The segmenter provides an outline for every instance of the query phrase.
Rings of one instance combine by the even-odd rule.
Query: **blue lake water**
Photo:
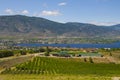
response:
[[[115,42],[117,43],[105,44],[42,44],[36,43],[22,44],[18,44],[14,46],[27,47],[41,47],[45,46],[58,47],[63,47],[76,48],[120,48],[120,42]]]

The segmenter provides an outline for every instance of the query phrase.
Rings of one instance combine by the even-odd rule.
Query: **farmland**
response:
[[[111,77],[99,76],[87,76],[73,75],[37,75],[31,74],[27,75],[29,74],[24,75],[20,74],[18,75],[14,75],[8,74],[10,75],[1,75],[0,79],[1,77],[1,80],[111,80],[112,78]]]
[[[41,53],[21,55],[19,56],[14,56],[2,58],[0,60],[0,72],[1,72],[0,76],[0,80],[115,80],[111,78],[118,77],[120,77],[120,64],[118,64],[119,59],[116,57],[119,53],[119,49],[113,50],[114,49],[109,50],[103,49],[99,49],[98,52],[94,53],[95,54],[101,53],[105,56],[102,57],[93,56],[81,57],[74,56],[81,53],[84,54],[91,54],[88,52],[81,52],[83,51],[79,49],[66,49],[63,51],[59,50],[59,47],[58,49],[50,48],[43,48],[45,49],[45,53],[44,51],[43,54],[48,53],[46,52],[50,51],[50,55],[58,53],[62,53],[65,52],[71,55],[73,55],[72,57],[68,57],[50,56],[44,56],[46,55],[40,56]],[[117,58],[117,62],[112,61],[112,58],[116,60]],[[83,49],[83,50],[89,51],[87,50],[92,51],[88,49]],[[109,59],[107,58],[112,57]],[[111,56],[110,54],[111,52]]]
[[[35,57],[30,60],[21,64],[19,64],[14,67],[12,67],[3,71],[0,78],[4,80],[15,80],[19,78],[19,80],[27,80],[25,79],[29,78],[29,80],[33,80],[33,79],[37,80],[41,79],[42,80],[53,80],[54,77],[57,80],[89,80],[111,80],[111,77],[118,76],[120,76],[120,64],[106,63],[91,63],[90,61],[84,62],[80,60],[82,59],[72,58],[59,58],[43,57]],[[12,78],[7,78],[9,76]],[[19,76],[23,75],[22,76],[22,77]],[[29,76],[30,75],[32,76]]]

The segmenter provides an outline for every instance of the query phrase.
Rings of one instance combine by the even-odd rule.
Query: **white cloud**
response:
[[[24,10],[20,13],[25,14],[29,14],[29,11],[28,10]]]
[[[60,12],[56,10],[52,11],[49,11],[45,10],[41,12],[41,15],[46,16],[57,16],[61,14]]]
[[[58,5],[60,6],[64,6],[68,4],[65,2],[60,3]]]
[[[9,14],[13,14],[15,12],[11,9],[7,9],[6,8],[5,13]]]
[[[100,22],[92,21],[87,23],[98,25],[105,26],[109,26],[113,25],[120,24],[120,22]]]
[[[14,10],[7,8],[9,9],[7,9],[4,11],[5,13],[11,15],[20,14],[24,15],[23,14],[25,15],[30,13],[29,12],[28,10],[16,11],[12,11]]]

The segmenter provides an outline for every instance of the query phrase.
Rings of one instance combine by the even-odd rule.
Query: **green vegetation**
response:
[[[16,74],[12,75],[14,74],[9,74],[5,75],[0,75],[0,79],[3,80],[112,80],[112,77],[98,76],[88,76],[74,75],[42,75],[28,74],[21,74],[17,75],[19,74],[15,75]]]
[[[47,52],[45,53],[49,54],[50,50],[51,49],[40,48],[34,49],[36,48],[29,48],[31,49],[27,48],[22,48],[20,49],[6,49],[0,50],[0,58],[8,57],[13,56],[18,56],[22,55],[33,54],[43,52]],[[49,56],[50,55],[48,55],[48,56]]]
[[[52,75],[62,74],[71,75],[89,75],[104,76],[119,76],[120,74],[120,64],[109,64],[99,63],[97,64],[89,62],[85,63],[81,62],[79,59],[67,58],[56,58],[40,57],[36,57],[31,60],[22,64],[17,65],[15,68],[7,69],[1,73],[4,74],[42,74],[43,76],[43,74],[47,75],[45,74]]]
[[[11,51],[7,50],[1,50],[0,53],[0,58],[12,56],[15,54]]]
[[[117,58],[116,62],[120,60],[120,49],[97,49],[92,53],[97,54],[101,53],[105,56],[103,57],[94,57],[90,56],[84,57],[77,57],[78,55],[85,54],[83,55],[89,54],[89,56],[91,52],[89,51],[93,51],[93,49],[82,49],[64,48],[60,48],[46,47],[43,47],[39,48],[25,48],[13,50],[0,50],[0,52],[7,52],[11,51],[14,55],[13,57],[3,58],[0,59],[0,80],[112,80],[113,77],[119,77],[120,75],[120,64],[116,64],[110,60],[108,59]],[[34,56],[33,54],[35,53],[42,53],[42,54],[47,53],[50,55],[60,53],[58,54],[64,55],[64,57],[39,57],[39,54],[38,55],[38,57],[32,57]],[[69,57],[65,58],[64,52],[65,53],[74,56],[76,57]],[[111,56],[110,57],[110,52],[113,55]],[[24,55],[22,56],[15,56],[17,55]],[[84,51],[88,51],[88,52],[84,52]]]
[[[46,49],[45,56],[49,56],[51,51],[47,45]]]

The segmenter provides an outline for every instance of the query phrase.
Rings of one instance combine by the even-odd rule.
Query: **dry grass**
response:
[[[7,58],[3,60],[4,59],[1,60],[0,65],[0,70],[4,69],[5,68],[9,68],[16,65],[27,61],[31,59],[33,57],[31,56],[22,56],[20,57],[15,57],[8,59]]]

